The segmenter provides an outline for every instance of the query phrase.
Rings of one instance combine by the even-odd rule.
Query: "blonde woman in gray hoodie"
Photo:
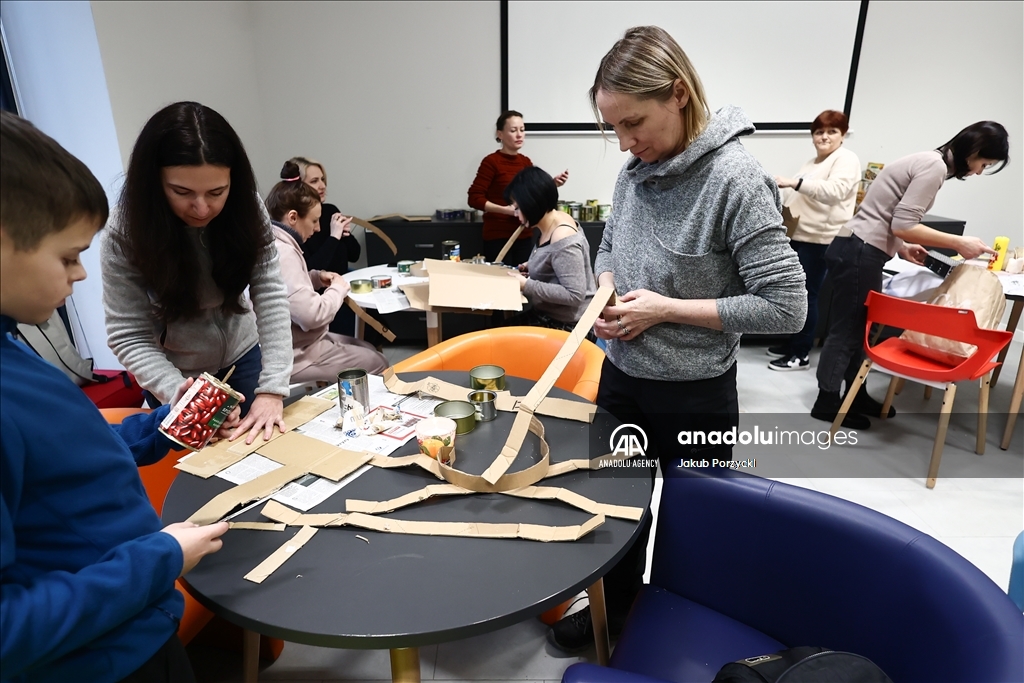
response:
[[[642,427],[667,476],[693,452],[676,441],[680,430],[724,431],[739,423],[735,360],[741,333],[792,333],[801,330],[806,312],[804,274],[782,226],[780,195],[775,181],[741,145],[739,138],[755,130],[741,110],[728,106],[712,114],[708,109],[701,80],[683,50],[668,33],[656,26],[629,29],[601,61],[590,95],[596,116],[615,132],[621,149],[632,154],[620,172],[594,270],[599,284],[616,288],[617,304],[605,308],[593,331],[609,343],[596,402],[621,422]],[[604,578],[609,627],[613,634],[620,628],[642,581],[649,523],[623,559]],[[588,608],[560,620],[549,633],[549,641],[561,650],[577,652],[593,641]],[[732,459],[731,446],[719,446],[699,452],[701,458]]]

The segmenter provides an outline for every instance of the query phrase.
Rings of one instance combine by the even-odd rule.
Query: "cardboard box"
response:
[[[524,300],[516,280],[508,275],[508,269],[496,266],[428,259],[423,262],[430,279],[428,284],[405,285],[401,287],[413,308],[433,311],[460,310],[481,311],[498,310],[521,311]]]

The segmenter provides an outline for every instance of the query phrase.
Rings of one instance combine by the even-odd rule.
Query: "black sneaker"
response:
[[[851,405],[850,412],[876,417],[880,417],[883,404],[873,398],[868,394],[864,385],[862,384]],[[895,408],[890,405],[887,415],[888,418],[893,418],[896,414]]]
[[[766,355],[773,358],[781,358],[790,355],[788,346],[772,346],[767,348]]]
[[[802,358],[794,355],[789,356],[781,357],[769,362],[768,367],[773,370],[780,371],[786,371],[809,370],[809,357],[806,356]]]
[[[585,651],[594,644],[594,635],[589,605],[582,609],[559,620],[548,630],[547,639],[552,646],[561,651],[571,654],[578,654]],[[623,628],[626,616],[617,616],[609,615],[608,626],[610,640],[617,639]]]
[[[820,391],[810,414],[814,418],[830,423],[834,421],[842,405],[842,400],[837,392],[832,393]],[[841,423],[844,428],[851,429],[866,430],[870,428],[870,421],[865,415],[849,412]]]

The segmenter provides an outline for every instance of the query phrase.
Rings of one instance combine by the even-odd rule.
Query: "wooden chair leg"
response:
[[[976,454],[980,455],[984,455],[987,437],[987,422],[990,387],[991,372],[980,379],[978,418],[978,425],[976,441]]]
[[[1012,304],[1006,331],[1014,331],[1021,317],[1022,310],[1024,310],[1024,300],[1016,299]],[[998,380],[1004,361],[1009,349],[1010,344],[1006,344],[1000,352],[997,357],[998,366],[994,369],[992,378],[991,385],[995,386]]]
[[[943,400],[935,442],[933,448],[926,484],[927,488],[931,489],[935,487],[949,422],[956,391],[955,383],[950,383],[945,390]]]
[[[1000,447],[1003,450],[1007,450],[1009,446],[1014,427],[1024,394],[1024,348],[1022,348],[1021,359],[1019,363],[1015,382],[1007,417],[1007,421]]]
[[[906,382],[905,378],[897,378],[897,383],[895,391],[895,395],[899,395],[904,387]]]
[[[924,388],[923,396],[924,400],[928,400],[931,398],[932,394],[932,387],[926,385]]]
[[[891,378],[887,393],[882,406],[880,415],[880,419],[884,420],[888,418],[888,413],[894,397],[897,392],[898,384],[904,379],[895,376]]]
[[[851,387],[849,387],[845,398],[839,411],[830,428],[830,442],[838,430],[849,411],[850,407],[866,377],[872,365],[872,361],[866,358],[863,362]]]

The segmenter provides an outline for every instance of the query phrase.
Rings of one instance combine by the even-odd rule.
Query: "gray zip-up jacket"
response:
[[[738,136],[754,133],[754,126],[740,109],[726,106],[712,116],[704,132],[682,153],[661,163],[647,163],[631,158],[619,173],[613,197],[613,211],[606,225],[596,261],[595,273],[611,272],[619,295],[643,288],[675,299],[715,299],[724,331],[683,324],[663,323],[650,328],[631,341],[611,340],[608,345],[608,358],[614,365],[634,378],[687,381],[719,377],[734,364],[741,333],[794,333],[803,327],[807,304],[804,273],[782,227],[780,196],[775,182],[741,144]]]
[[[243,303],[247,314],[222,313],[223,294],[212,279],[212,264],[209,252],[201,240],[201,229],[188,229],[186,235],[193,241],[199,259],[193,272],[199,280],[200,316],[194,319],[177,321],[165,327],[160,321],[140,273],[128,263],[114,243],[113,232],[119,229],[113,215],[101,239],[101,263],[108,344],[119,360],[136,378],[141,386],[151,392],[162,402],[168,402],[184,378],[228,367],[260,342],[263,365],[256,392],[287,396],[292,366],[291,324],[286,290],[281,275],[277,250],[273,238],[263,251]],[[271,232],[268,219],[266,229]]]

